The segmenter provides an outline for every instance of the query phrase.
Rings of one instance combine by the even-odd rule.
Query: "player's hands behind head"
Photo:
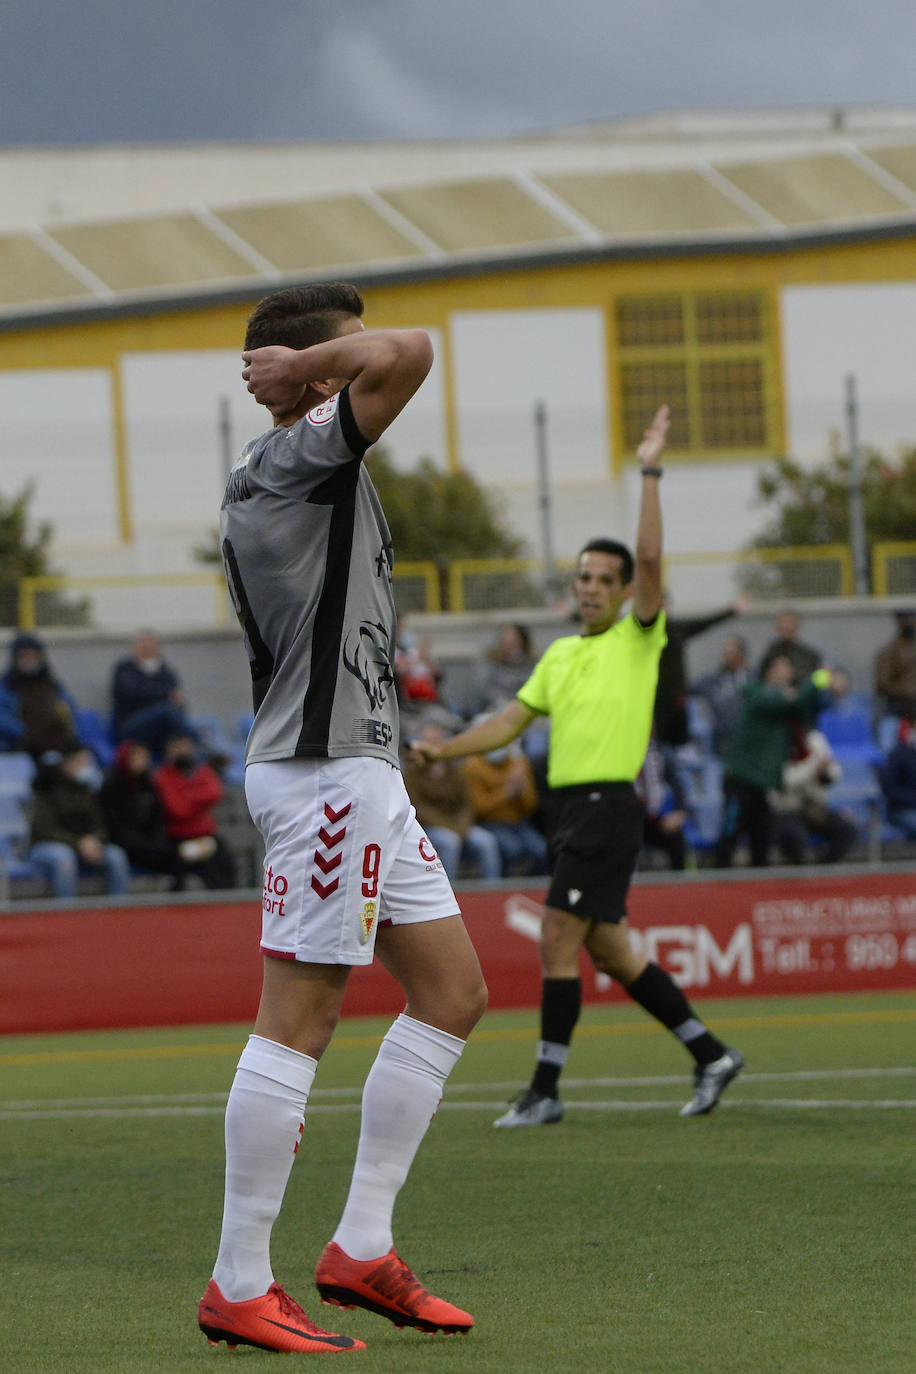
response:
[[[247,383],[247,389],[259,404],[263,405],[276,414],[290,413],[294,410],[307,388],[302,378],[298,351],[279,345],[270,345],[248,351],[241,354],[245,367],[241,376]]]

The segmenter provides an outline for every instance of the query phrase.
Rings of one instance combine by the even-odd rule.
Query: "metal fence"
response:
[[[174,629],[221,628],[234,622],[234,614],[221,572],[215,569],[196,572],[81,577],[49,576],[23,578],[19,585],[18,616],[20,628],[31,629],[81,624],[104,630],[131,631],[144,624],[167,624]],[[755,600],[846,597],[855,594],[851,551],[846,545],[831,545],[724,553],[697,552],[668,554],[664,575],[678,605],[715,605],[745,592]],[[538,559],[461,559],[440,565],[431,561],[397,564],[394,571],[395,599],[400,613],[479,612],[520,610],[553,605],[566,591],[574,570],[573,560],[558,560],[548,568]],[[880,543],[871,550],[872,593],[879,596],[916,594],[916,543]]]

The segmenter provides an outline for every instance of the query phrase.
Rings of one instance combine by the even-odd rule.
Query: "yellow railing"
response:
[[[393,575],[396,586],[400,583],[399,594],[399,603],[403,599],[406,609],[436,613],[442,609],[439,570],[434,562],[428,561],[395,563]],[[414,605],[414,599],[409,594],[409,586],[414,582],[420,584],[422,591],[421,597],[416,599],[422,603]]]
[[[854,582],[850,548],[838,545],[762,549],[730,553],[690,552],[667,555],[664,574],[678,603],[689,604],[733,597],[740,567],[760,569],[760,584],[749,583],[752,596],[853,596]],[[556,560],[548,595],[545,599],[545,566],[540,559],[476,559],[452,560],[445,573],[431,560],[395,564],[394,574],[399,610],[422,613],[492,611],[540,607],[564,590],[575,568],[572,559]],[[213,587],[214,615],[206,622],[220,628],[233,621],[222,572],[215,569],[197,572],[74,577],[44,576],[22,578],[19,587],[19,625],[27,630],[51,623],[39,615],[37,602],[42,592],[117,591],[192,586]],[[873,550],[873,592],[878,595],[916,591],[916,543],[877,544]],[[766,581],[768,567],[779,571],[770,592]],[[145,623],[150,616],[138,614],[137,623]],[[104,615],[96,614],[95,621],[104,621]]]
[[[823,574],[822,585],[818,588],[809,572],[810,589],[798,594],[817,596],[851,596],[854,592],[854,575],[851,551],[847,546],[839,544],[813,546],[799,546],[780,548],[762,548],[731,553],[716,553],[702,552],[667,555],[665,562],[667,567],[720,565],[730,567],[736,565],[751,567],[755,565],[790,568],[792,564],[805,566],[810,569],[820,568]],[[782,594],[791,595],[791,589],[785,589]]]
[[[40,593],[49,591],[68,592],[99,590],[118,591],[131,588],[150,588],[180,586],[212,586],[214,594],[215,624],[222,626],[229,623],[226,584],[221,571],[201,571],[197,572],[83,576],[72,577],[47,575],[24,577],[19,584],[18,610],[20,628],[33,629],[37,627],[36,600]]]
[[[876,543],[871,550],[872,588],[874,595],[884,596],[899,594],[913,594],[916,589],[916,542],[888,541]]]

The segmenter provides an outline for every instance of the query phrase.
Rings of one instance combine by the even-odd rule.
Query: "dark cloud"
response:
[[[896,0],[876,0],[866,11],[846,0],[825,7],[821,0],[658,0],[641,8],[614,6],[606,0],[467,0],[446,7],[423,0],[262,0],[162,0],[143,8],[117,0],[6,0],[0,54],[0,142],[6,145],[143,141],[348,139],[495,136],[654,110],[913,101],[910,57],[916,37],[916,8]]]

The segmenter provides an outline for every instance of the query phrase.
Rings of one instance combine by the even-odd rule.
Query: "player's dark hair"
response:
[[[280,345],[298,350],[336,337],[343,319],[349,316],[361,318],[365,306],[357,287],[341,282],[326,282],[286,288],[271,294],[260,301],[248,320],[244,344],[245,351],[268,345]]]
[[[621,580],[626,585],[632,581],[635,568],[633,556],[629,548],[621,542],[607,538],[597,537],[588,542],[580,551],[579,557],[588,552],[598,552],[619,557],[621,561]]]

